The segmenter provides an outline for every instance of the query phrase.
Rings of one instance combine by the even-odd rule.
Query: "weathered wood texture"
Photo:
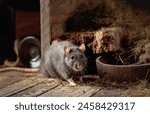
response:
[[[35,85],[43,81],[42,80],[41,78],[30,77],[32,78],[26,78],[26,79],[15,83],[4,88],[0,89],[0,96],[10,96],[16,93],[26,89]]]
[[[98,4],[99,0],[66,0],[40,0],[40,5],[41,11],[40,9],[41,15],[41,44],[42,54],[45,51],[50,44],[52,38],[54,38],[60,36],[66,32],[66,22],[74,13],[77,10],[78,6],[84,3],[86,3],[85,4],[90,2],[92,4]]]
[[[95,95],[100,89],[100,87],[96,86],[81,85],[74,87],[70,87],[68,83],[67,82],[63,82],[59,80],[55,79],[49,79],[45,77],[37,77],[33,76],[29,77],[25,77],[24,75],[21,76],[18,72],[18,76],[17,74],[13,76],[9,75],[10,74],[6,75],[0,74],[0,96],[2,97],[6,96],[21,97],[38,97],[36,96],[43,97],[78,97],[83,96],[87,97]]]
[[[41,52],[43,55],[43,52],[47,49],[50,44],[51,38],[51,27],[52,29],[51,25],[52,27],[51,22],[51,0],[40,0],[40,5],[41,19],[40,17],[41,21]]]
[[[79,3],[79,0],[52,0],[52,37],[56,37],[62,35],[65,31],[65,26],[66,26],[65,24],[67,20],[72,14],[76,8],[82,0]]]
[[[136,85],[133,84],[131,87],[130,83],[128,86],[127,84],[123,85],[120,86],[120,88],[117,84],[116,87],[106,85],[102,86],[99,81],[93,81],[85,79],[84,78],[84,83],[80,83],[78,86],[74,87],[70,87],[68,83],[67,82],[56,79],[49,79],[46,77],[34,76],[26,77],[24,73],[14,72],[7,72],[3,73],[0,73],[0,97],[8,96],[9,97],[55,97],[107,97],[126,96],[150,96],[150,91],[149,93],[150,87],[148,84],[146,88],[144,84]]]
[[[50,83],[49,81],[45,81],[40,83],[35,86],[31,87],[30,88],[18,93],[12,96],[16,97],[23,96],[23,97],[27,97],[34,96],[32,97],[40,96],[42,94],[55,88],[61,83],[57,82],[59,83],[53,82]]]
[[[52,21],[51,25],[52,29],[52,38],[55,37],[61,36],[62,34],[66,32],[66,24],[68,23],[66,23],[68,19],[74,15],[74,13],[81,4],[86,4],[90,2],[93,6],[93,4],[98,4],[99,0],[93,0],[95,1],[91,0],[50,0],[52,1],[51,4],[52,2],[51,7],[52,7],[51,11]]]

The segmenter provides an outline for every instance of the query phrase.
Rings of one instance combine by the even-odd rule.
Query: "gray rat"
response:
[[[83,44],[82,43],[80,47],[68,41],[59,41],[61,42],[54,43],[51,45],[45,53],[41,61],[41,63],[40,70],[43,75],[46,76],[53,78],[60,78],[65,80],[68,81],[71,86],[75,86],[76,84],[73,79],[78,76],[82,77],[84,74],[86,67],[87,63],[87,59],[84,53],[85,49],[85,45]]]

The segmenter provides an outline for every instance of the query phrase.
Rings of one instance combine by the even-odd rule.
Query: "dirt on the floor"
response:
[[[99,92],[94,96],[99,97],[101,96],[102,97],[150,97],[150,82],[147,81],[149,80],[140,80],[136,82],[121,82],[123,83],[113,82],[104,80],[100,80],[101,79],[91,82],[90,81],[86,83],[88,85],[95,86],[95,85],[100,87],[101,88]]]

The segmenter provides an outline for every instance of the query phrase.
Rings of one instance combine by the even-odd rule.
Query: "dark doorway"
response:
[[[4,60],[15,61],[17,57],[14,51],[14,42],[17,38],[20,41],[24,38],[28,36],[33,36],[39,39],[40,41],[40,0],[0,0],[0,65],[2,65],[4,61]]]

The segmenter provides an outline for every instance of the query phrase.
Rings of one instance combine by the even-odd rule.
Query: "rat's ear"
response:
[[[64,49],[65,55],[69,54],[71,51],[71,49],[69,47],[65,46]]]
[[[82,43],[79,48],[82,52],[84,52],[86,48],[84,43]]]

